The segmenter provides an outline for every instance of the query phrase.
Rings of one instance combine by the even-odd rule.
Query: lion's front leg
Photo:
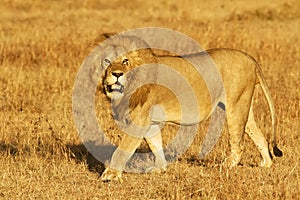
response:
[[[163,148],[162,138],[159,125],[155,124],[151,125],[149,130],[147,133],[145,138],[151,150],[155,157],[155,164],[154,169],[150,169],[152,170],[150,171],[157,172],[165,171],[167,166],[167,161],[166,161],[164,153]]]
[[[102,182],[103,181],[112,181],[116,180],[118,181],[122,181],[122,172],[127,162],[134,153],[140,144],[143,138],[140,138],[125,134],[121,141],[120,145],[118,147],[113,154],[111,161],[108,167],[104,172],[101,177]]]

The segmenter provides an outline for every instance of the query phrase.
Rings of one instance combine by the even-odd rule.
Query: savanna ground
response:
[[[300,168],[299,164],[300,150],[300,86],[300,5],[297,0],[237,1],[159,1],[151,2],[138,0],[126,1],[98,1],[94,0],[74,1],[55,1],[3,0],[0,5],[0,167],[0,198],[7,199],[193,199],[300,199]],[[244,154],[240,165],[230,171],[220,165],[228,152],[228,133],[224,131],[214,150],[201,162],[197,157],[200,145],[193,144],[190,150],[177,162],[170,164],[166,173],[160,174],[124,174],[124,183],[103,183],[98,179],[105,168],[87,153],[80,140],[73,121],[72,110],[72,96],[74,80],[81,63],[90,51],[95,38],[100,34],[106,32],[117,32],[148,26],[166,27],[182,32],[195,39],[205,48],[224,47],[240,49],[252,55],[260,62],[271,91],[278,117],[278,143],[284,154],[283,158],[276,158],[271,169],[263,169],[258,166],[260,160],[258,151],[248,136],[244,137]],[[267,105],[260,92],[256,97],[255,111],[257,121],[269,141],[271,123]],[[201,126],[199,134],[206,128]],[[201,143],[198,137],[194,143]]]

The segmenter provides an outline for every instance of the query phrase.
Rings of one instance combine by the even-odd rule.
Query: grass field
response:
[[[300,199],[300,107],[300,3],[296,0],[240,1],[236,0],[228,1],[217,0],[213,1],[154,1],[156,2],[138,0],[126,1],[107,1],[85,0],[51,1],[5,0],[0,3],[0,143],[0,198],[7,199]],[[260,62],[274,101],[279,123],[278,128],[278,143],[284,154],[283,158],[275,158],[273,166],[268,170],[258,167],[260,159],[258,151],[247,135],[244,139],[245,152],[240,165],[231,170],[223,168],[221,164],[229,150],[228,135],[225,131],[214,150],[202,161],[197,158],[201,136],[197,138],[189,151],[177,162],[170,164],[166,173],[160,174],[124,174],[124,183],[102,183],[99,178],[105,168],[86,151],[77,134],[72,115],[72,95],[75,78],[81,63],[88,54],[95,39],[99,34],[106,32],[117,32],[148,26],[166,27],[184,33],[198,41],[205,49],[219,47],[237,48],[249,53]],[[260,92],[256,97],[255,112],[258,123],[267,138],[271,137],[271,122],[266,102]]]

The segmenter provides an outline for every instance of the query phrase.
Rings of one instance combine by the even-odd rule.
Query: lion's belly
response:
[[[186,125],[190,125],[199,123],[201,120],[199,117],[198,112],[194,110],[188,110],[188,108],[185,109],[185,113],[184,115],[180,108],[173,107],[173,108],[165,110],[162,105],[154,105],[153,108],[151,117],[151,121],[154,122],[171,122],[177,124]]]
[[[213,110],[217,105],[220,99],[216,99],[213,103],[210,98],[204,98],[204,96],[199,96],[195,95],[194,98],[189,98],[183,93],[181,97],[173,93],[168,89],[162,86],[158,86],[155,91],[156,97],[156,102],[152,105],[151,110],[151,122],[171,122],[177,124],[185,125],[189,125],[196,124],[209,117]]]

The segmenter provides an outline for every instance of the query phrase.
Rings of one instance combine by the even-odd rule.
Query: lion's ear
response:
[[[89,74],[90,80],[94,83],[96,83],[98,81],[100,72],[99,67],[94,63],[93,63],[89,70]]]
[[[94,44],[97,45],[104,41],[105,40],[117,34],[115,33],[103,33],[99,35],[94,39]]]
[[[88,56],[85,61],[84,60],[86,66],[88,66],[88,74],[91,82],[95,84],[99,81],[99,76],[100,78],[104,70],[101,64],[101,56],[99,56],[96,52],[100,50],[96,47]]]
[[[86,49],[86,53],[89,53],[96,47],[104,41],[109,38],[115,35],[117,33],[105,33],[98,35],[95,39],[89,42]]]

